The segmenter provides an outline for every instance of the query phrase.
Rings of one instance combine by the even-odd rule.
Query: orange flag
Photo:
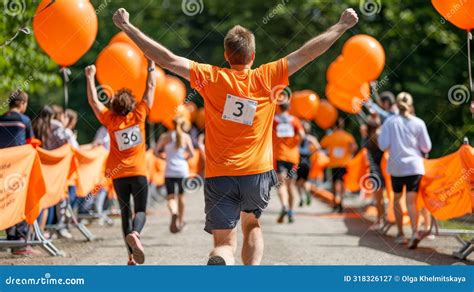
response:
[[[361,182],[364,178],[369,172],[369,163],[367,155],[367,148],[362,148],[348,163],[346,166],[347,173],[345,174],[343,179],[344,181],[344,185],[346,189],[352,192],[358,192],[361,188]]]
[[[84,145],[75,150],[75,156],[77,168],[76,170],[77,176],[77,193],[78,197],[85,197],[104,181],[103,180],[105,169],[105,164],[108,156],[108,152],[103,146],[93,147],[89,145]]]
[[[0,230],[8,228],[24,220],[29,224],[33,224],[40,212],[40,201],[46,191],[39,158],[35,149],[30,145],[20,146],[0,149]]]
[[[46,194],[41,201],[41,208],[44,209],[56,205],[67,196],[67,183],[68,179],[76,169],[74,157],[74,153],[70,145],[66,144],[61,147],[54,150],[46,150],[41,148],[37,148],[46,185]]]
[[[472,211],[474,175],[474,151],[472,147],[468,145],[463,145],[458,151],[449,155],[436,159],[425,160],[425,165],[426,173],[422,179],[419,193],[423,200],[425,207],[439,220],[445,220],[462,216]]]

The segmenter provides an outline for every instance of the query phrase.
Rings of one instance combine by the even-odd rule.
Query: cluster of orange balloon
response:
[[[327,73],[327,78],[326,95],[331,103],[341,110],[350,113],[356,114],[360,112],[363,103],[367,101],[370,96],[370,89],[369,82],[377,79],[382,72],[385,64],[385,53],[383,47],[376,39],[371,36],[360,34],[352,37],[344,44],[342,54],[329,67]]]
[[[108,88],[110,90],[105,89],[104,93],[109,94],[123,88],[129,88],[139,102],[142,97],[145,89],[147,72],[147,60],[141,51],[136,45],[124,32],[120,32],[111,39],[107,47],[103,49],[96,61],[97,71],[97,78],[101,85]],[[186,88],[183,82],[177,77],[165,74],[161,68],[156,67],[156,72],[157,84],[155,92],[155,100],[149,116],[149,121],[153,123],[161,123],[168,128],[174,128],[173,119],[177,116],[184,116],[186,119],[191,120],[191,114],[188,108],[183,105],[186,95]]]
[[[37,8],[33,20],[33,28],[35,37],[40,47],[59,65],[65,67],[72,65],[78,61],[90,48],[95,40],[98,28],[98,21],[95,9],[89,0],[51,1],[47,0],[43,0]]]
[[[320,102],[316,112],[314,120],[317,125],[321,128],[325,130],[330,128],[336,123],[338,116],[338,112],[336,108],[328,101],[324,99],[323,98]]]

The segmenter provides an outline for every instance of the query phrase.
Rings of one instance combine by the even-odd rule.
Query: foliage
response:
[[[99,34],[91,50],[73,67],[70,85],[70,106],[80,113],[79,136],[81,142],[90,141],[98,124],[87,104],[83,68],[92,63],[114,34],[118,32],[111,20],[113,12],[120,7],[127,8],[135,25],[176,53],[197,61],[225,66],[222,43],[226,31],[235,24],[242,24],[254,31],[257,41],[257,54],[255,66],[284,56],[337,21],[343,9],[353,7],[360,13],[359,1],[297,0],[263,1],[203,0],[203,11],[194,16],[187,16],[182,9],[182,0],[142,0],[130,1],[92,0],[99,18]],[[379,13],[367,16],[361,13],[359,24],[343,37],[331,50],[291,78],[291,90],[297,90],[307,88],[315,90],[323,98],[326,83],[325,74],[328,66],[340,53],[344,41],[352,35],[362,33],[374,35],[386,49],[387,63],[381,78],[388,81],[382,84],[381,91],[390,90],[396,93],[402,90],[411,92],[415,98],[416,114],[426,121],[434,146],[432,156],[441,156],[458,148],[465,135],[474,141],[474,127],[468,104],[454,105],[448,101],[449,88],[457,84],[467,85],[466,33],[443,21],[428,1],[420,0],[411,1],[388,0],[384,1],[371,1],[381,4]],[[37,111],[39,106],[46,103],[44,96],[60,98],[62,93],[58,69],[41,53],[32,36],[21,35],[8,50],[8,58],[0,59],[0,66],[3,77],[0,83],[0,92],[4,92],[29,75],[34,73],[34,81],[28,90],[33,96],[33,111]],[[17,27],[33,15],[37,3],[28,2],[25,13],[17,17],[3,16],[0,26],[1,33],[0,40],[4,41],[4,35],[12,35]],[[348,116],[354,121],[350,127],[354,133],[358,132],[355,116]],[[198,4],[200,0],[187,0]]]

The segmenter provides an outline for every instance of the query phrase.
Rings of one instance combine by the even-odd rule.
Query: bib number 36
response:
[[[257,107],[257,102],[252,100],[247,99],[238,97],[230,94],[228,94],[226,100],[222,117],[222,119],[230,121],[247,125],[252,125],[253,123]]]
[[[117,143],[119,151],[121,151],[129,149],[137,145],[141,144],[142,140],[140,129],[138,125],[136,125],[131,127],[118,131],[115,132],[115,136]]]

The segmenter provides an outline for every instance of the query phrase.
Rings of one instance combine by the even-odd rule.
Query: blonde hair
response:
[[[401,116],[406,117],[410,115],[411,110],[413,106],[413,99],[411,95],[409,93],[405,92],[401,92],[397,95],[396,102],[397,106],[399,110]]]
[[[255,41],[255,37],[253,33],[249,30],[239,25],[236,25],[228,31],[225,37],[224,42],[224,48],[227,54],[228,62],[233,65],[244,65],[249,64],[252,60],[252,56],[255,52],[256,48]]]

